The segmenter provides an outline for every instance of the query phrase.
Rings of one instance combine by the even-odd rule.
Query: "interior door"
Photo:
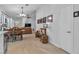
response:
[[[78,53],[79,55],[79,17],[75,17],[74,20],[74,53]]]
[[[62,48],[66,51],[70,53],[72,53],[73,49],[73,11],[72,13],[73,10],[72,9],[74,8],[70,7],[65,7],[67,8],[63,8],[61,11],[60,24],[60,31],[61,39],[60,37],[61,41],[60,39],[61,43],[61,48]]]

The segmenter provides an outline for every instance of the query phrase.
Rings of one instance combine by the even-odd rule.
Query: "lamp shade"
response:
[[[48,28],[48,24],[43,24],[43,28]]]

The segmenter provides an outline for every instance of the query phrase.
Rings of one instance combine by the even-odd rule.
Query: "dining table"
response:
[[[15,28],[7,30],[7,33],[6,33],[8,37],[8,41],[13,41],[11,42],[19,40],[23,40],[23,36],[22,31],[18,28]]]

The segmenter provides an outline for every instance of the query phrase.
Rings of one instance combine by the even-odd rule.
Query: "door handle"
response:
[[[67,33],[71,33],[71,31],[67,31]]]

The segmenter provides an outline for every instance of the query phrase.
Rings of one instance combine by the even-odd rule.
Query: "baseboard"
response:
[[[54,45],[58,48],[62,50],[68,54],[70,54],[70,53],[66,51],[57,44],[52,41],[50,41],[48,42]]]
[[[54,45],[59,48],[60,48],[60,46],[52,41],[50,41],[48,42]]]

